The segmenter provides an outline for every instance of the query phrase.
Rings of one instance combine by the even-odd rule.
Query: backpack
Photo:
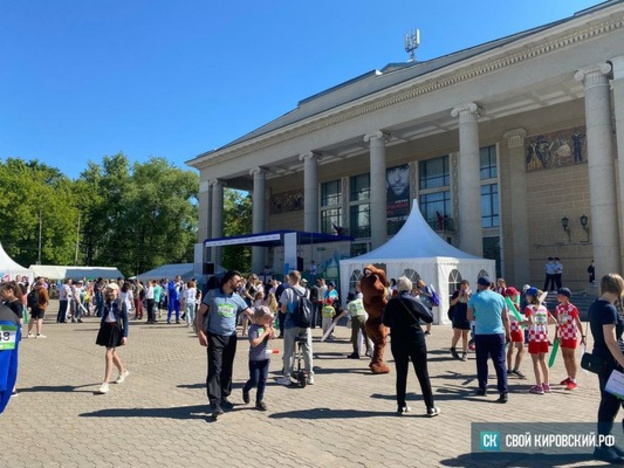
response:
[[[297,303],[293,312],[292,311],[292,315],[295,327],[304,328],[308,328],[311,326],[312,314],[312,305],[310,300],[305,294],[299,294],[295,288],[292,288],[293,293],[297,298]]]
[[[38,308],[39,306],[39,301],[40,297],[38,289],[33,289],[28,293],[27,298],[27,307],[31,308]]]

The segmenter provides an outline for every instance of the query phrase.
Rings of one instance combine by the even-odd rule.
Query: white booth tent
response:
[[[175,278],[175,276],[180,275],[183,281],[187,281],[194,277],[195,277],[194,268],[194,263],[182,263],[180,264],[167,264],[149,271],[137,275],[137,279],[142,281],[153,280],[158,280],[166,278],[171,279]],[[214,274],[220,274],[226,271],[220,266],[216,265]]]
[[[83,278],[92,279],[102,278],[107,279],[115,279],[124,276],[117,268],[111,267],[85,266],[67,266],[45,265],[31,265],[29,268],[33,277],[43,277],[52,280],[60,280],[67,279],[78,280]]]
[[[29,269],[22,266],[13,260],[5,251],[0,242],[0,278],[4,278],[14,280],[17,275],[26,276],[32,278],[31,271],[30,273]]]
[[[410,214],[404,225],[398,233],[382,246],[364,255],[340,261],[341,295],[345,299],[349,291],[353,291],[361,278],[364,267],[370,263],[385,269],[388,280],[405,275],[415,283],[419,277],[428,284],[432,284],[440,296],[440,307],[434,307],[434,323],[448,323],[447,313],[452,293],[462,279],[467,279],[471,285],[471,289],[476,290],[475,283],[479,276],[495,277],[495,261],[477,257],[462,251],[445,242],[428,224],[422,215],[415,199]]]

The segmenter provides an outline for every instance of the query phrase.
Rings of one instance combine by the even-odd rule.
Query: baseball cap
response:
[[[525,294],[529,296],[536,297],[538,293],[538,289],[536,287],[532,287],[528,289]]]
[[[479,277],[477,281],[478,284],[484,286],[491,286],[492,283],[490,278],[486,276],[481,276],[483,277]]]

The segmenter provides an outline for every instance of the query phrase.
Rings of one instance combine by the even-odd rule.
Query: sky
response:
[[[513,2],[494,0],[382,0],[229,0],[0,0],[0,161],[8,158],[37,159],[76,180],[89,161],[100,162],[103,156],[124,152],[131,161],[145,162],[152,156],[163,157],[176,166],[189,169],[185,162],[208,150],[216,149],[297,107],[298,101],[392,62],[405,62],[404,34],[419,27],[421,44],[416,53],[417,60],[424,61],[561,19],[597,4],[598,0],[520,0]]]

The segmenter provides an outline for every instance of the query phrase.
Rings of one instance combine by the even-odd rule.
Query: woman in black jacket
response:
[[[433,319],[431,311],[421,302],[409,294],[412,289],[412,283],[407,277],[403,276],[397,280],[398,295],[390,299],[385,308],[383,316],[383,324],[390,328],[391,340],[391,351],[395,361],[396,371],[396,386],[398,410],[398,414],[405,414],[410,410],[406,403],[406,388],[409,360],[413,363],[427,409],[427,415],[431,417],[437,416],[441,411],[434,404],[432,392],[427,365],[427,352],[424,332],[419,323],[421,319],[426,323],[432,323]]]

